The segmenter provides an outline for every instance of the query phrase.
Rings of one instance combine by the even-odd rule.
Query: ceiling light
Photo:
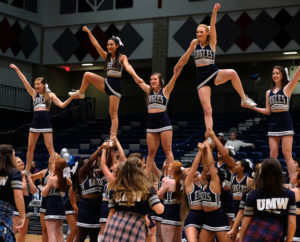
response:
[[[285,55],[294,55],[299,53],[296,51],[287,51],[282,53]]]
[[[80,65],[85,66],[93,66],[95,64],[91,63],[83,63]]]

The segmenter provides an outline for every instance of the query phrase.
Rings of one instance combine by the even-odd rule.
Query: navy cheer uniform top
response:
[[[284,92],[284,87],[283,87],[276,93],[274,93],[273,90],[270,90],[269,97],[269,102],[271,110],[271,112],[269,118],[268,136],[279,136],[294,135],[293,124],[293,122],[290,115],[289,110],[290,97],[286,96]],[[278,110],[282,110],[278,112],[275,111]]]
[[[148,110],[153,109],[160,109],[164,111],[166,111],[168,102],[168,100],[165,96],[163,92],[163,89],[160,89],[156,94],[153,89],[148,97]]]
[[[194,54],[195,65],[198,67],[198,65],[203,64],[214,64],[215,62],[215,53],[210,46],[211,45],[206,45],[203,47],[199,44],[198,44],[195,49]]]
[[[121,98],[122,90],[121,79],[123,68],[122,64],[118,61],[117,64],[114,64],[114,60],[111,59],[110,55],[108,55],[108,61],[106,67],[107,74],[107,78],[105,80],[105,91],[109,96],[113,95],[118,97]]]

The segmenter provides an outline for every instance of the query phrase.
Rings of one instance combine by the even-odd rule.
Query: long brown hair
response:
[[[208,28],[208,25],[204,24],[200,24],[196,27],[199,28],[197,27],[201,27],[205,28],[206,32],[210,33],[208,32],[210,32],[209,26]],[[208,34],[205,44],[205,45],[209,45],[210,43],[210,34],[209,34]]]
[[[17,168],[16,163],[13,159],[13,153],[14,151],[12,146],[7,144],[1,144],[0,147],[0,174],[2,175],[6,175],[8,174],[10,169],[13,168]]]
[[[282,87],[281,85],[282,89],[288,82],[287,74],[284,68],[284,67],[277,65],[279,66],[274,66],[272,70],[273,73],[274,69],[280,70],[278,71],[280,72],[282,76],[281,83]],[[272,78],[272,86],[275,87],[275,83]]]
[[[152,73],[150,77],[154,75],[157,75],[159,79],[159,82],[161,89],[164,87],[164,81],[161,73],[155,73],[157,72],[153,73]],[[153,90],[152,86],[151,88],[151,83],[150,85],[150,89],[148,94],[147,95],[147,99],[149,99],[148,98]],[[145,100],[147,101],[149,101],[147,100]]]
[[[66,178],[63,177],[63,169],[67,167],[68,166],[66,160],[60,157],[58,157],[55,161],[55,166],[54,175],[56,175],[58,179],[58,187],[57,187],[59,191],[63,191],[63,192],[67,190],[67,183]]]
[[[132,206],[139,198],[144,201],[146,200],[149,194],[151,186],[152,186],[149,180],[144,171],[139,164],[140,160],[135,157],[129,157],[126,162],[124,162],[123,166],[120,170],[116,175],[116,177],[113,182],[109,186],[109,190],[114,190],[113,199],[116,201],[122,201],[122,204],[129,206]],[[126,198],[124,202],[124,197]]]
[[[119,41],[116,37],[112,37],[107,41],[111,40],[115,42],[114,43],[118,46],[116,50],[114,62],[113,60],[113,67],[116,68],[121,68],[121,64],[119,63],[119,59],[122,54],[121,55],[120,49],[120,45]],[[107,52],[107,58],[105,59],[104,70],[105,71],[107,71],[107,65],[110,60],[111,54]]]
[[[171,165],[173,170],[173,175],[176,185],[176,190],[175,194],[176,196],[176,200],[178,203],[181,199],[182,195],[181,187],[182,185],[181,180],[182,182],[182,175],[183,173],[181,169],[182,167],[182,163],[178,161],[174,161]]]
[[[47,81],[46,80],[44,77],[37,77],[34,82],[39,81],[44,85],[43,92],[45,103],[47,108],[50,108],[50,104],[51,104],[50,100],[50,96],[49,93],[46,88]]]

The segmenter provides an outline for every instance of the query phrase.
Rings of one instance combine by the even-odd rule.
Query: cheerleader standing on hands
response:
[[[103,78],[103,77],[93,73],[89,72],[85,72],[82,81],[80,89],[74,92],[69,92],[69,96],[76,96],[82,99],[86,97],[84,93],[88,86],[92,84],[98,89],[102,92],[109,95],[109,112],[111,120],[111,131],[110,129],[111,139],[112,139],[116,136],[118,128],[119,123],[118,118],[118,112],[119,104],[122,92],[121,79],[123,68],[132,76],[135,77],[136,75],[135,71],[129,63],[126,55],[120,53],[120,48],[123,44],[120,39],[120,38],[112,36],[107,43],[107,52],[103,50],[96,39],[88,28],[85,26],[81,29],[87,33],[91,42],[96,49],[99,54],[105,61],[105,70],[107,73],[107,78]]]
[[[217,12],[221,6],[218,2],[214,7],[212,13],[210,25],[210,29],[207,25],[203,24],[198,25],[196,35],[197,39],[192,40],[190,46],[184,55],[180,59],[174,68],[174,73],[178,68],[182,68],[188,61],[190,56],[194,51],[194,56],[196,68],[196,82],[199,98],[204,111],[204,118],[207,131],[213,129],[212,109],[211,104],[211,87],[223,84],[230,80],[234,88],[238,93],[242,100],[242,104],[246,104],[249,106],[256,106],[256,103],[245,95],[240,79],[235,70],[231,69],[219,69],[215,64],[215,56],[217,40],[215,22],[216,24]]]
[[[49,90],[44,77],[37,77],[34,82],[34,88],[32,88],[24,75],[17,66],[11,63],[10,68],[14,69],[19,77],[23,83],[29,95],[32,97],[34,110],[32,124],[29,130],[28,145],[26,160],[26,167],[25,169],[27,173],[30,173],[31,165],[33,159],[35,147],[40,134],[43,133],[44,141],[50,156],[50,159],[54,165],[55,157],[55,151],[53,145],[53,132],[49,113],[50,109],[51,101],[57,106],[61,108],[64,108],[72,101],[73,97],[68,98],[65,102],[62,102],[54,93]]]

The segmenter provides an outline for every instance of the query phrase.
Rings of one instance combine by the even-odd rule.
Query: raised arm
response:
[[[107,166],[106,161],[107,147],[107,143],[103,148],[101,158],[101,169],[107,180],[109,184],[116,178],[114,176]]]
[[[198,145],[198,149],[199,149],[197,154],[196,155],[196,156],[193,161],[192,166],[189,173],[186,178],[185,180],[185,184],[189,184],[193,183],[193,178],[198,169],[201,158],[203,151],[203,150],[205,146],[201,143],[199,141]]]
[[[66,101],[62,102],[54,93],[51,93],[49,94],[51,99],[52,99],[53,103],[60,108],[65,108],[74,98],[74,96],[69,97]]]
[[[31,86],[27,80],[25,76],[16,65],[12,64],[10,64],[10,68],[14,69],[19,77],[23,83],[23,86],[24,84],[26,90],[30,96],[35,97],[36,93],[35,89],[31,87]]]
[[[269,97],[270,91],[269,89],[266,93],[266,107],[264,108],[253,107],[247,106],[243,103],[242,106],[243,107],[249,108],[253,110],[266,115],[270,115],[271,111],[270,105],[269,102]]]
[[[99,43],[93,35],[91,31],[86,27],[88,26],[83,26],[82,30],[87,33],[90,40],[92,44],[96,49],[100,56],[105,60],[107,57],[107,52],[103,50]]]
[[[189,48],[187,50],[179,60],[175,66],[174,69],[174,73],[176,73],[180,68],[184,68],[183,67],[188,61],[190,56],[195,49],[198,42],[198,40],[197,39],[193,39],[190,44]]]
[[[210,35],[209,33],[210,39],[210,43],[209,43],[215,52],[215,50],[217,42],[217,37],[215,23],[216,25],[217,13],[220,8],[221,7],[219,3],[216,3],[214,6],[212,13],[210,24]]]
[[[126,157],[123,149],[122,146],[117,138],[113,139],[113,142],[114,140],[116,146],[119,153],[119,161],[124,162],[126,161]]]
[[[296,86],[300,77],[300,67],[299,65],[296,71],[296,72],[291,80],[284,88],[284,93],[288,96],[290,97],[292,94],[292,93]]]
[[[35,194],[37,191],[37,189],[31,178],[31,176],[27,176],[27,178],[29,186],[29,191],[31,194]]]
[[[90,157],[79,170],[78,174],[79,180],[81,180],[85,178],[88,172],[88,171],[93,164],[94,161],[96,160],[100,153],[102,149],[102,146],[100,146]]]
[[[47,183],[44,188],[42,192],[42,196],[45,197],[49,194],[50,190],[54,184],[57,180],[57,177],[53,176],[50,176],[47,182]]]
[[[205,133],[205,137],[209,137],[213,140],[216,145],[216,147],[222,157],[224,162],[229,169],[233,172],[233,169],[235,169],[235,163],[234,159],[230,156],[228,151],[223,145],[212,130],[210,130]]]
[[[39,179],[44,178],[46,173],[48,169],[43,169],[42,171],[32,174],[31,173],[31,177],[30,175],[31,179],[35,181],[35,180]]]
[[[164,96],[165,94],[166,98],[170,98],[169,97],[175,85],[176,81],[179,76],[181,72],[182,68],[178,68],[177,70],[176,68],[176,73],[175,71],[171,79],[168,83],[164,88],[163,90],[164,92]]]

